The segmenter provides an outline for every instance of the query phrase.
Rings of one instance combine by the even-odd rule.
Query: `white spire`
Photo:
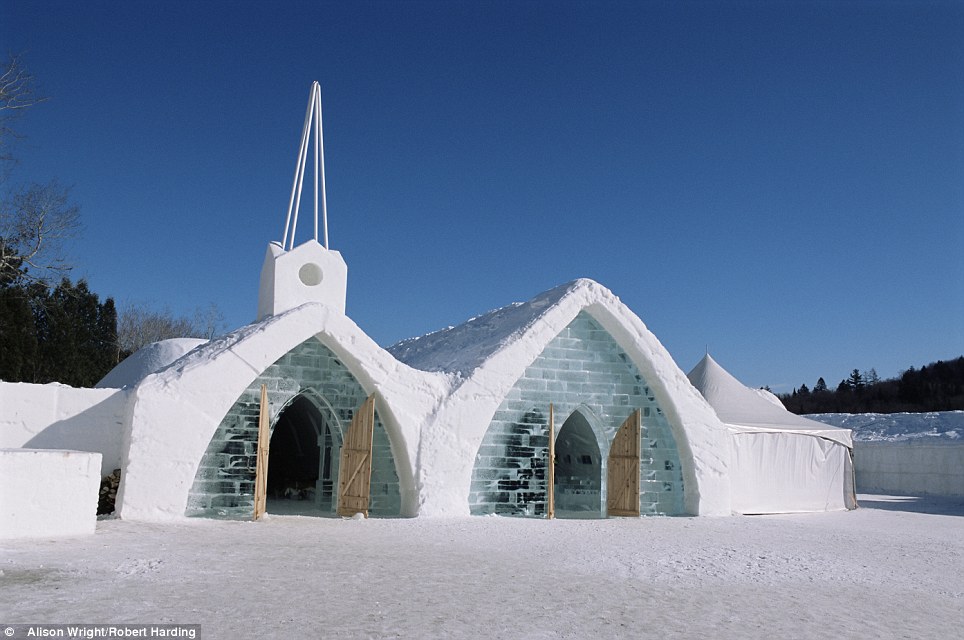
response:
[[[302,188],[312,128],[314,132],[314,240],[318,242],[318,229],[319,193],[320,191],[324,247],[328,249],[328,235],[325,181],[320,84],[316,81],[312,83],[291,194],[282,243],[282,249],[293,250],[300,206]]]
[[[258,319],[278,314],[308,302],[320,303],[342,314],[345,310],[347,282],[347,266],[339,253],[328,249],[328,239],[321,112],[321,90],[318,82],[314,82],[311,88],[282,243],[270,242],[264,259],[259,287]],[[295,238],[304,176],[312,134],[314,129],[314,237],[295,247]],[[319,195],[320,193],[324,245],[319,244]]]

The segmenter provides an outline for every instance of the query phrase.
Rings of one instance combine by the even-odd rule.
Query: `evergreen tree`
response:
[[[104,371],[104,375],[120,362],[118,343],[118,331],[117,326],[118,316],[113,298],[108,298],[99,306],[95,336],[98,357],[96,363],[97,370]],[[104,376],[100,375],[97,380]]]
[[[858,390],[864,388],[864,381],[863,377],[858,369],[854,369],[851,373],[850,376],[846,382],[849,387],[854,390]]]
[[[803,392],[805,388],[795,389],[792,394],[780,396],[786,407],[796,413],[846,412],[850,413],[869,412],[891,413],[904,411],[913,412],[963,410],[964,406],[964,356],[949,361],[939,360],[918,369],[911,367],[896,378],[881,380],[873,368],[863,374],[855,369],[847,379],[841,381],[835,391],[828,390],[824,379],[820,378],[807,399]]]
[[[30,378],[37,355],[38,345],[31,306],[23,290],[16,287],[0,287],[0,380],[20,381]]]
[[[116,310],[111,298],[102,303],[82,279],[76,285],[65,279],[53,290],[38,282],[0,288],[0,329],[0,379],[13,382],[21,381],[37,383],[60,382],[73,386],[93,386],[117,363]]]

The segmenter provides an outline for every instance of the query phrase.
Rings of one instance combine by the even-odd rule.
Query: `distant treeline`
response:
[[[0,380],[11,382],[47,383],[58,382],[78,387],[92,387],[120,361],[117,333],[117,315],[113,300],[109,297],[102,303],[83,279],[74,284],[65,278],[55,288],[39,281],[26,284],[17,283],[0,270]]]
[[[788,394],[777,395],[788,410],[797,414],[826,413],[883,413],[964,410],[964,355],[954,360],[933,362],[918,369],[911,367],[896,378],[881,380],[874,369],[864,373],[854,369],[848,378],[840,382],[835,389],[829,389],[821,377],[811,390],[805,384]]]

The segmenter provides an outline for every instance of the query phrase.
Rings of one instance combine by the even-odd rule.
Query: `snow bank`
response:
[[[102,456],[101,475],[107,475],[121,466],[124,422],[129,396],[127,392],[116,389],[80,389],[57,383],[42,385],[0,382],[0,448],[64,449],[99,452]]]
[[[177,338],[156,342],[145,346],[129,356],[120,363],[95,385],[96,388],[121,388],[134,385],[147,376],[166,367],[187,353],[208,341],[203,339],[189,338]]]
[[[0,538],[44,538],[94,533],[100,480],[101,454],[95,453],[59,450],[17,449],[0,449],[0,504],[4,505],[0,513]]]
[[[950,411],[946,412],[902,413],[884,414],[876,413],[856,414],[834,413],[813,414],[806,417],[831,425],[852,429],[854,440],[891,442],[904,441],[927,441],[932,443],[949,442],[964,442],[964,411]]]

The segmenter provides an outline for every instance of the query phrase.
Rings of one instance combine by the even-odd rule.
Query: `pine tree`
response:
[[[0,288],[0,379],[12,382],[29,382],[38,383],[59,382],[73,386],[92,387],[117,363],[116,310],[112,299],[108,299],[102,304],[83,279],[75,284],[65,279],[52,291],[44,284],[37,282]]]
[[[851,373],[847,381],[849,387],[854,390],[858,390],[864,388],[864,381],[863,377],[858,369],[854,369]]]
[[[0,287],[0,380],[19,381],[29,378],[37,355],[38,346],[31,306],[22,289],[11,287]]]

